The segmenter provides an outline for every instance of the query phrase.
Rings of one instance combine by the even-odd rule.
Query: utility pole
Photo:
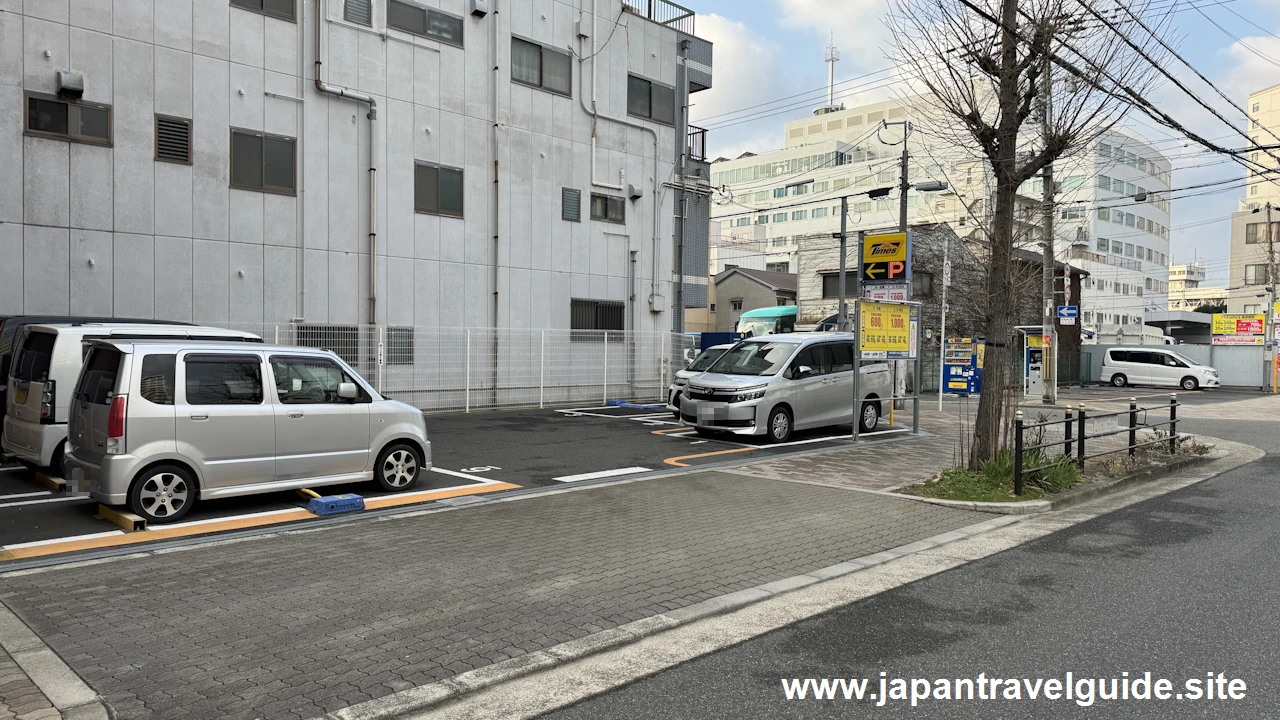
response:
[[[1271,375],[1271,392],[1276,393],[1276,362],[1280,355],[1277,349],[1275,341],[1277,289],[1277,271],[1275,247],[1275,236],[1271,215],[1272,206],[1269,201],[1266,205],[1266,233],[1268,257],[1267,262],[1267,277],[1269,305],[1266,309],[1266,322],[1264,326],[1264,348],[1270,349],[1270,353],[1264,352],[1264,372],[1268,353],[1272,362]],[[1264,376],[1264,390],[1266,385],[1266,380]]]
[[[1050,405],[1056,403],[1057,389],[1056,357],[1058,350],[1055,330],[1056,318],[1056,302],[1054,286],[1055,233],[1054,182],[1053,164],[1049,163],[1043,169],[1043,231],[1044,239],[1042,277],[1043,287],[1042,291],[1044,311],[1042,332],[1044,340],[1042,370],[1042,403]],[[1051,129],[1052,71],[1051,53],[1046,53],[1044,58],[1041,117],[1043,138],[1047,141]]]
[[[904,234],[908,232],[908,193],[911,186],[909,178],[909,158],[908,139],[913,126],[908,120],[891,122],[883,121],[886,128],[890,125],[901,125],[903,129],[902,150],[900,164],[900,176],[899,231]],[[893,376],[894,380],[893,397],[902,399],[906,394],[906,362],[899,360],[893,362]],[[893,400],[893,406],[896,410],[905,408],[905,401],[901,399]],[[910,284],[907,284],[905,296],[910,300],[912,295]]]

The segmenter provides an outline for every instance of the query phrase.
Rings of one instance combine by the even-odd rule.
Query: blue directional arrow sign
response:
[[[1078,306],[1057,306],[1057,317],[1061,325],[1075,325],[1078,317]]]

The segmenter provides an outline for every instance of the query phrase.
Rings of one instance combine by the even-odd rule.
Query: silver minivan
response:
[[[1217,369],[1199,363],[1170,349],[1146,346],[1110,348],[1106,351],[1100,380],[1116,387],[1140,385],[1179,387],[1187,391],[1194,391],[1201,388],[1220,388],[1220,378]]]
[[[153,524],[182,518],[197,499],[219,498],[374,480],[386,491],[408,491],[431,466],[431,449],[420,410],[382,397],[333,352],[303,347],[250,345],[223,342],[94,340],[73,394],[66,462],[72,484],[87,485],[93,498],[108,505],[124,505]]]
[[[742,435],[766,435],[771,442],[786,442],[794,430],[853,423],[854,334],[831,332],[772,335],[742,341],[724,353],[702,374],[688,380],[680,408],[682,424],[694,426],[700,435],[726,432]],[[861,366],[858,391],[862,401],[858,421],[862,432],[874,430],[892,394],[892,381],[887,363]]]

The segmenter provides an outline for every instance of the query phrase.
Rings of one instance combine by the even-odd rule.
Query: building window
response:
[[[791,213],[791,219],[794,221],[801,221],[807,219],[808,210],[796,210]]]
[[[191,129],[192,121],[188,119],[166,116],[156,114],[155,119],[155,160],[190,165],[192,161],[191,154]]]
[[[386,351],[385,360],[388,365],[414,365],[414,327],[399,327],[387,326],[386,331]]]
[[[591,219],[595,220],[621,224],[625,223],[625,202],[623,198],[592,193],[591,198]],[[740,218],[749,222],[750,218]]]
[[[773,263],[767,263],[766,270],[772,272],[789,273],[789,262],[777,262]]]
[[[72,102],[60,98],[32,93],[26,93],[27,114],[25,131],[31,135],[107,146],[111,146],[112,128],[111,106],[88,103]]]
[[[673,87],[662,85],[635,75],[628,75],[628,114],[645,118],[670,125],[675,124],[675,92]]]
[[[1099,220],[1110,221],[1110,212],[1109,208],[1102,207],[1097,209],[1097,217]]]
[[[746,217],[739,217],[734,221],[734,225],[738,227],[742,227],[749,226],[751,222],[750,218]],[[593,214],[593,219],[606,219],[604,215],[596,218]]]
[[[710,303],[709,306],[709,312],[711,313],[715,313],[716,311],[716,304],[714,303]]]
[[[809,190],[809,185],[797,185],[792,187],[792,194],[797,196],[801,195],[808,194]]]
[[[1245,266],[1245,278],[1244,283],[1247,285],[1263,285],[1268,283],[1267,265],[1263,264],[1251,264]]]
[[[1129,227],[1134,227],[1136,218],[1132,213],[1125,213],[1125,225]]]
[[[372,0],[345,0],[344,7],[344,19],[349,22],[367,27],[372,27]]]
[[[773,189],[773,197],[776,199],[783,198],[787,197],[789,188],[785,187]]]
[[[596,330],[620,331],[625,329],[625,306],[624,302],[578,299],[571,299],[571,330]],[[584,336],[575,334],[572,339],[598,338],[602,336],[594,334]]]
[[[775,213],[773,216],[773,222],[776,223],[787,222],[787,213],[783,212],[784,213]]]
[[[418,35],[431,38],[461,47],[463,43],[463,23],[461,18],[401,0],[387,0],[387,26]]]
[[[292,21],[295,20],[295,0],[231,0],[231,5],[267,15]]]
[[[1258,304],[1247,304],[1243,306],[1243,314],[1260,314],[1262,305]]]
[[[811,217],[815,219],[827,217],[828,213],[828,208],[824,207],[819,208],[814,208],[811,212]]]
[[[766,215],[761,215],[757,216],[755,220],[755,224],[760,225],[768,223],[768,217],[767,213]]]
[[[562,219],[567,221],[580,222],[581,216],[581,190],[574,188],[562,188]]]
[[[464,217],[463,169],[422,162],[415,162],[414,192],[415,212],[456,217]]]
[[[912,274],[912,297],[927,297],[932,296],[933,292],[932,274],[918,271]]]
[[[735,312],[740,312],[743,308],[743,299],[739,298],[731,299],[731,310]]]
[[[1252,112],[1259,112],[1260,110],[1260,103],[1254,103],[1252,106]]]
[[[822,276],[822,284],[823,298],[839,298],[839,273],[829,273]],[[852,291],[853,280],[852,273],[846,273],[846,294]],[[858,271],[854,267],[853,272]]]
[[[1104,143],[1100,143],[1097,148],[1097,156],[1105,158],[1110,158],[1112,155],[1112,149],[1110,145]]]
[[[571,95],[572,74],[570,57],[568,53],[517,38],[512,36],[511,59],[511,73],[513,81],[567,96]]]
[[[827,192],[830,187],[830,181],[824,181],[822,182],[816,182],[813,187],[813,191],[816,193],[820,193]]]
[[[231,187],[291,195],[295,194],[296,140],[292,138],[238,129],[231,129]]]

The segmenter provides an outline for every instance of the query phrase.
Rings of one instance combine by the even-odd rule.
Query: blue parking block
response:
[[[365,509],[364,497],[354,494],[343,494],[332,496],[325,496],[311,499],[308,503],[307,510],[318,516],[324,516]]]

